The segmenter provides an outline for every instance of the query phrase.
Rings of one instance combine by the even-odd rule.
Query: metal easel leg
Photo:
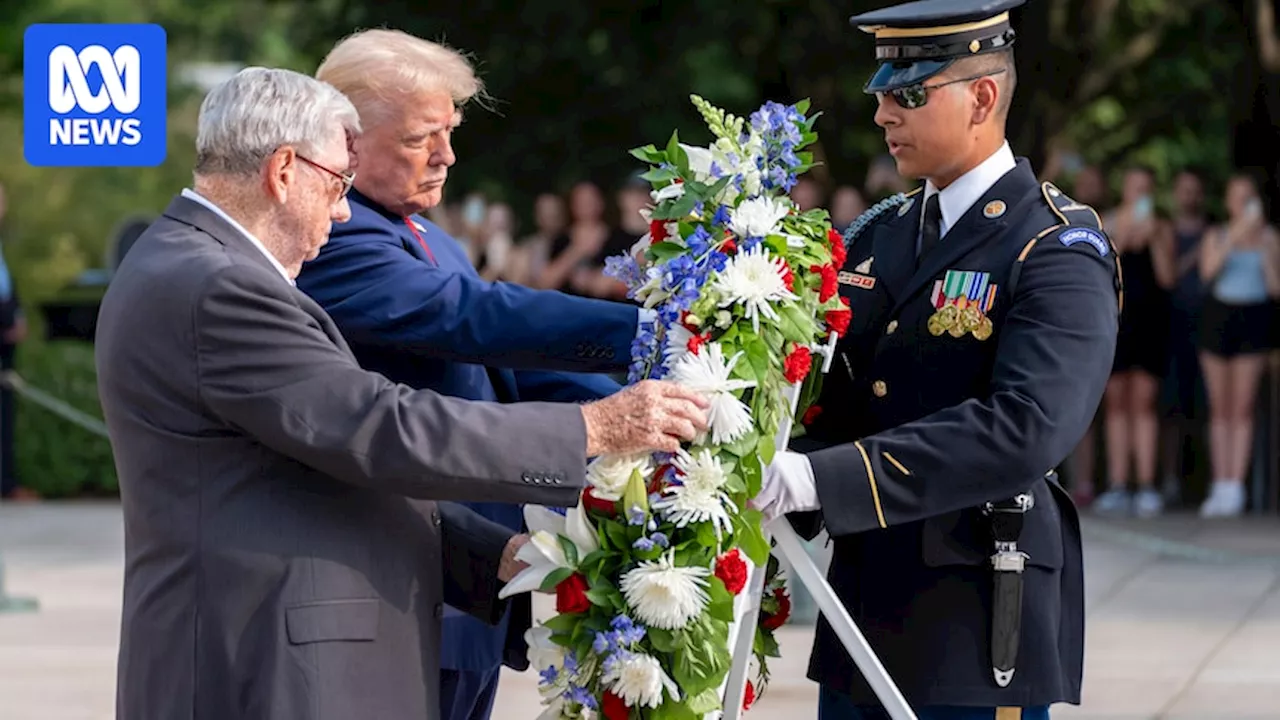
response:
[[[753,567],[742,596],[745,607],[739,620],[730,633],[730,646],[732,650],[732,664],[721,693],[723,708],[722,720],[739,720],[743,712],[742,708],[751,660],[759,613],[768,566]]]

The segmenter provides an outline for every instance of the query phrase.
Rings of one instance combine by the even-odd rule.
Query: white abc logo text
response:
[[[120,113],[131,113],[137,110],[141,102],[141,59],[137,47],[122,44],[113,54],[101,45],[88,45],[78,53],[67,45],[59,45],[49,52],[49,106],[55,113],[65,114],[77,109],[85,113],[96,114],[104,112],[110,107]],[[94,118],[62,119],[50,118],[50,144],[95,145],[136,145],[141,139],[140,120],[115,118],[110,120]],[[96,93],[91,92],[86,75],[91,66],[98,66],[103,84]]]

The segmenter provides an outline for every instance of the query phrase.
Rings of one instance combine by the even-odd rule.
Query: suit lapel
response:
[[[873,255],[875,259],[874,274],[885,286],[891,298],[896,302],[905,292],[913,273],[915,261],[915,243],[922,210],[922,192],[915,192],[899,210],[900,216],[888,222],[877,223],[873,228]]]
[[[911,276],[902,293],[895,295],[896,306],[900,307],[922,290],[931,286],[936,277],[974,249],[982,245],[1007,227],[1009,217],[1020,209],[1013,207],[1013,202],[1024,197],[1027,183],[1036,184],[1027,162],[1023,160],[999,180],[963,214]],[[1003,211],[995,217],[987,218],[985,211],[989,203],[998,200],[1004,202]]]

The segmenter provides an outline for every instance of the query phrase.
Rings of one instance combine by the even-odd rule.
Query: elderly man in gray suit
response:
[[[243,71],[210,93],[199,111],[195,181],[138,240],[114,278],[102,303],[95,346],[101,399],[118,469],[125,522],[126,562],[117,705],[120,720],[406,720],[437,717],[439,620],[444,602],[494,622],[503,612],[496,592],[518,569],[513,553],[526,539],[447,500],[573,505],[585,480],[585,458],[607,452],[669,449],[705,428],[704,400],[674,385],[648,382],[589,405],[476,403],[413,390],[361,369],[328,316],[292,284],[301,266],[326,240],[332,223],[350,217],[345,197],[353,178],[348,144],[361,128],[355,108],[332,87],[297,73],[255,68]]]

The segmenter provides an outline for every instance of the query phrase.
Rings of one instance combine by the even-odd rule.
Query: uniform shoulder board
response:
[[[908,193],[898,193],[884,199],[877,203],[855,219],[844,235],[844,241],[846,248],[851,247],[855,239],[867,228],[891,210],[902,207],[914,195],[920,192],[920,187]]]
[[[1091,246],[1104,258],[1110,256],[1115,268],[1114,282],[1119,309],[1123,310],[1124,298],[1123,277],[1118,257],[1110,240],[1103,229],[1101,218],[1092,207],[1075,201],[1050,182],[1043,182],[1042,187],[1043,196],[1059,222],[1043,230],[1026,244],[1015,261],[1007,287],[1010,294],[1016,285],[1023,261],[1042,238],[1053,235],[1064,245],[1069,246],[1084,242]]]

